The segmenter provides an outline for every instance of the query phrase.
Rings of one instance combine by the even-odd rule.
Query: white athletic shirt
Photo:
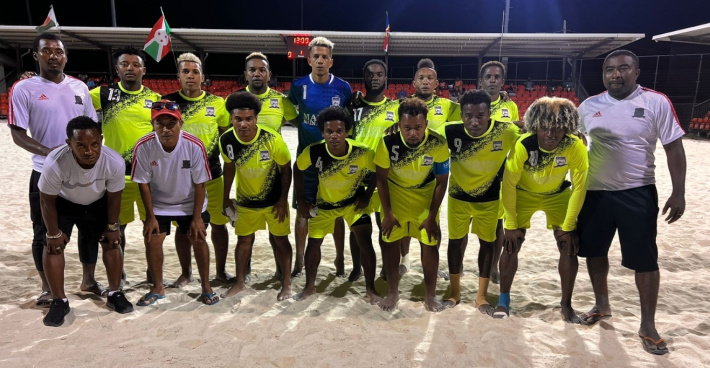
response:
[[[10,97],[8,125],[13,125],[28,131],[33,139],[45,146],[52,148],[64,144],[66,140],[66,126],[72,118],[83,115],[91,118],[96,122],[97,116],[92,103],[88,88],[83,82],[65,74],[63,81],[59,83],[52,82],[39,76],[35,76],[19,81],[13,86]],[[41,172],[45,156],[32,154],[33,170]]]
[[[606,92],[589,98],[580,105],[581,131],[590,138],[589,159],[590,166],[587,182],[589,190],[609,190],[613,191],[631,189],[655,183],[655,151],[658,138],[664,146],[682,137],[685,133],[681,127],[670,100],[662,93],[638,86],[636,90],[623,100],[618,100],[612,97]]]
[[[114,193],[123,190],[125,186],[125,162],[119,154],[104,145],[101,149],[101,153],[94,167],[90,169],[83,169],[77,162],[69,146],[65,145],[53,150],[45,159],[41,176],[38,185],[41,192],[51,195],[57,195],[69,201],[77,204],[86,205],[93,203],[102,197],[106,191]]]
[[[194,200],[194,184],[200,184],[211,180],[209,164],[204,146],[200,139],[182,130],[175,148],[172,152],[165,152],[156,133],[151,133],[138,140],[134,149],[131,181],[139,183],[150,183],[150,187],[154,214],[166,216],[184,216],[193,214]],[[207,207],[206,197],[203,204],[202,213]]]

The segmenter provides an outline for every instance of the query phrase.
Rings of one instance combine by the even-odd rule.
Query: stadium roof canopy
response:
[[[642,38],[645,34],[632,34],[524,33],[426,33],[390,32],[389,56],[447,56],[490,57],[495,56],[541,58],[585,58],[596,57]],[[335,55],[383,55],[384,32],[291,31],[285,30],[240,30],[171,28],[172,48],[176,51],[192,51],[212,53],[245,53],[260,51],[269,54],[287,54],[286,37],[296,35],[324,36],[335,43]],[[60,27],[64,42],[68,49],[102,50],[128,45],[139,47],[145,44],[150,28],[102,27]],[[33,40],[37,35],[33,26],[0,26],[0,47],[11,48],[31,48]]]
[[[652,38],[655,41],[664,41],[688,43],[704,45],[710,46],[710,23],[706,24],[657,35]]]

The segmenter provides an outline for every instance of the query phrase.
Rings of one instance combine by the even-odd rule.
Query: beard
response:
[[[366,95],[374,95],[376,96],[381,94],[385,89],[386,88],[384,84],[379,88],[377,89],[372,89],[372,87],[366,85],[365,87],[366,91]]]

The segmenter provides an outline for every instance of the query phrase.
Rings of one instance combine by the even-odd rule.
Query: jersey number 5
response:
[[[398,153],[399,145],[393,145],[391,150],[392,152],[392,156],[390,157],[392,161],[397,161],[399,157],[399,151]]]

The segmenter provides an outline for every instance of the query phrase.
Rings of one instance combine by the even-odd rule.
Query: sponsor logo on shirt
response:
[[[494,141],[493,143],[493,147],[491,151],[491,152],[502,151],[503,149],[503,142],[501,141]]]
[[[270,160],[270,152],[267,150],[261,150],[260,153],[260,162],[266,161]]]
[[[183,160],[182,163],[182,169],[187,169],[191,168],[191,161],[189,160]]]
[[[638,118],[644,118],[645,116],[644,112],[644,108],[635,108],[634,113],[635,114],[631,117]]]
[[[44,100],[49,100],[49,98],[44,94],[43,94],[37,99],[41,101]]]
[[[435,106],[435,115],[443,115],[442,108],[441,106]]]
[[[340,106],[340,96],[336,96],[338,95],[332,97],[332,106]]]
[[[270,108],[278,109],[279,107],[278,99],[270,99]]]
[[[144,99],[144,108],[146,108],[151,109],[152,107],[153,101],[151,100],[146,99],[145,101]]]
[[[394,121],[394,112],[390,111],[387,111],[386,114],[386,121]]]
[[[349,174],[355,174],[358,170],[358,166],[356,165],[350,165],[349,168]]]
[[[560,167],[565,166],[567,165],[566,158],[567,157],[556,156],[555,159],[555,167]]]
[[[600,111],[597,111],[592,117],[596,118],[597,117],[602,117],[602,115]]]
[[[82,96],[75,95],[75,104],[79,105],[83,105],[83,101],[81,97]]]
[[[215,117],[215,108],[213,107],[209,107],[209,106],[205,108],[206,110],[206,115],[204,116],[211,117]]]
[[[501,111],[502,118],[510,118],[509,110],[506,108],[502,108]]]
[[[422,165],[423,166],[432,166],[434,161],[432,156],[425,155],[423,158]]]

